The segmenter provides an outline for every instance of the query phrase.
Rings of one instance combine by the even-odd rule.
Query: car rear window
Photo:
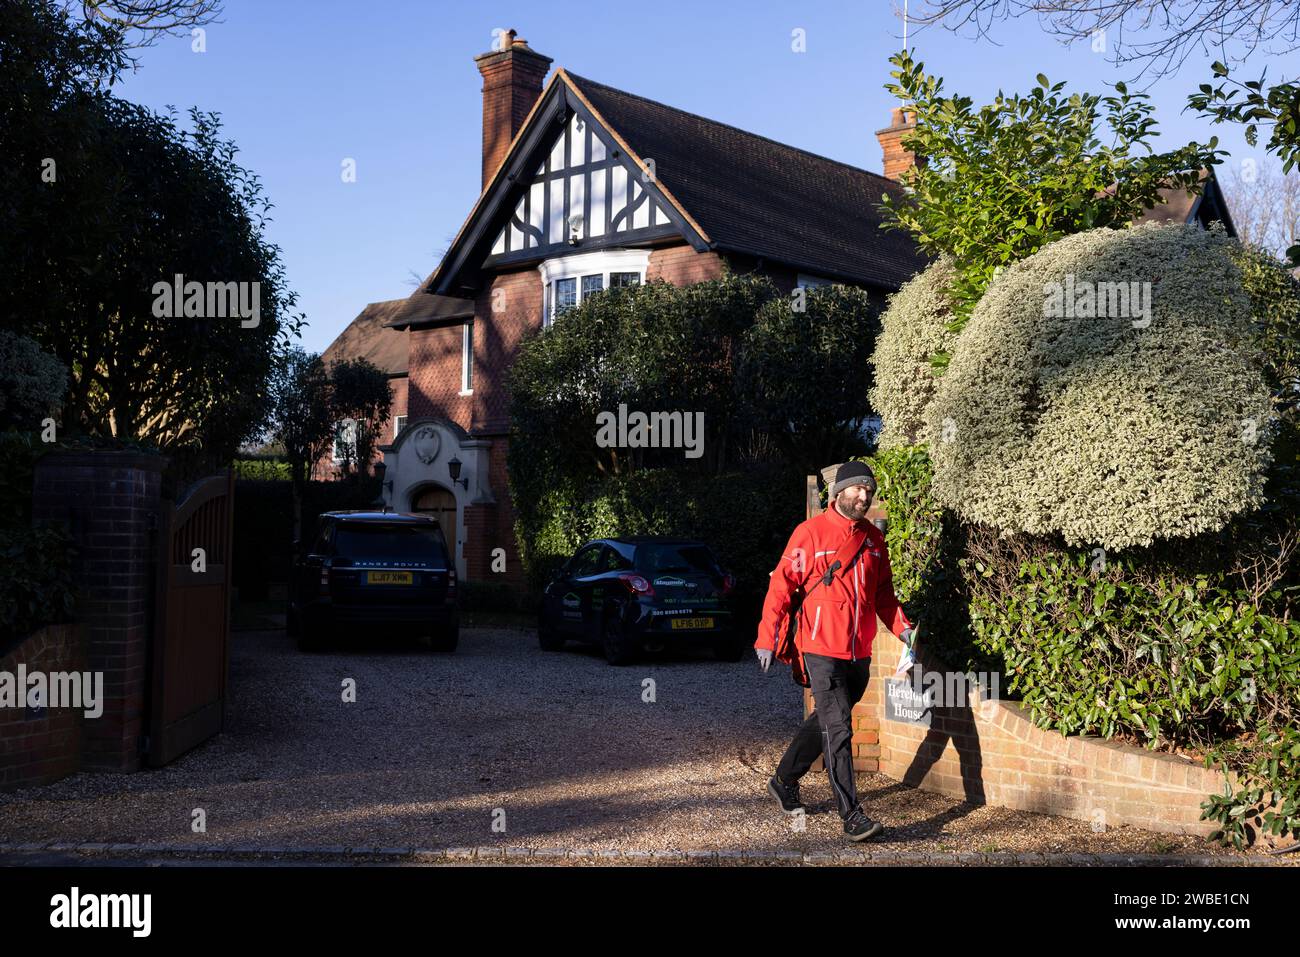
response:
[[[654,543],[638,545],[634,557],[637,569],[643,573],[655,574],[662,573],[697,573],[714,574],[721,571],[709,547],[702,544],[670,544]]]
[[[447,552],[441,528],[435,525],[427,526],[368,523],[339,523],[335,537],[335,554],[357,560],[387,559],[405,561],[426,561],[435,565],[445,566]]]

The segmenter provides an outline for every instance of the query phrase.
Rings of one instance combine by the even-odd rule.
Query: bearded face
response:
[[[874,489],[867,485],[853,485],[841,491],[836,498],[836,504],[842,514],[856,521],[864,519],[871,505],[874,495]]]

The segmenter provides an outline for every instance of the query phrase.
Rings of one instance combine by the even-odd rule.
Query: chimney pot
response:
[[[532,50],[513,28],[503,35],[501,49],[477,55],[475,60],[483,79],[482,187],[486,187],[501,165],[511,142],[541,94],[544,79],[553,60]]]
[[[883,171],[885,176],[896,181],[900,180],[908,169],[925,165],[925,158],[916,156],[902,147],[901,139],[916,128],[915,112],[901,107],[895,107],[891,109],[890,126],[875,132],[883,153]]]

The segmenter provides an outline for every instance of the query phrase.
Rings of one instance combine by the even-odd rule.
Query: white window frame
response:
[[[405,426],[408,418],[408,416],[404,414],[394,416],[393,439],[394,441],[398,437]]]
[[[473,394],[473,318],[463,324],[462,345],[462,383],[459,395],[466,396]]]
[[[340,455],[341,443],[350,441],[352,448],[353,457],[356,453],[356,421],[352,419],[344,419],[337,425],[342,427],[343,431],[340,435],[336,430],[336,437],[331,447],[332,464],[338,465],[344,461],[344,457]],[[352,432],[349,440],[347,430],[350,426]]]
[[[600,275],[602,279],[602,291],[610,289],[610,277],[612,273],[637,273],[639,283],[644,284],[650,253],[649,249],[608,249],[553,258],[543,261],[538,268],[541,275],[543,290],[543,328],[550,328],[554,320],[553,311],[553,285],[557,280],[574,279],[577,299],[575,305],[582,305],[582,280],[584,276]]]
[[[838,284],[833,280],[812,274],[798,273],[796,281],[796,288],[801,288],[812,289],[830,286]]]

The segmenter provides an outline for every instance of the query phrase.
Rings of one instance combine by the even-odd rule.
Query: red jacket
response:
[[[772,573],[755,644],[758,649],[775,649],[777,636],[786,626],[793,593],[810,572],[795,642],[801,652],[845,659],[869,658],[879,615],[891,632],[898,635],[911,626],[893,591],[892,574],[883,533],[870,522],[864,522],[868,537],[861,554],[847,574],[838,570],[831,584],[816,584],[831,562],[836,552],[853,533],[854,522],[841,514],[832,502],[825,512],[801,523],[794,529],[778,567]]]

